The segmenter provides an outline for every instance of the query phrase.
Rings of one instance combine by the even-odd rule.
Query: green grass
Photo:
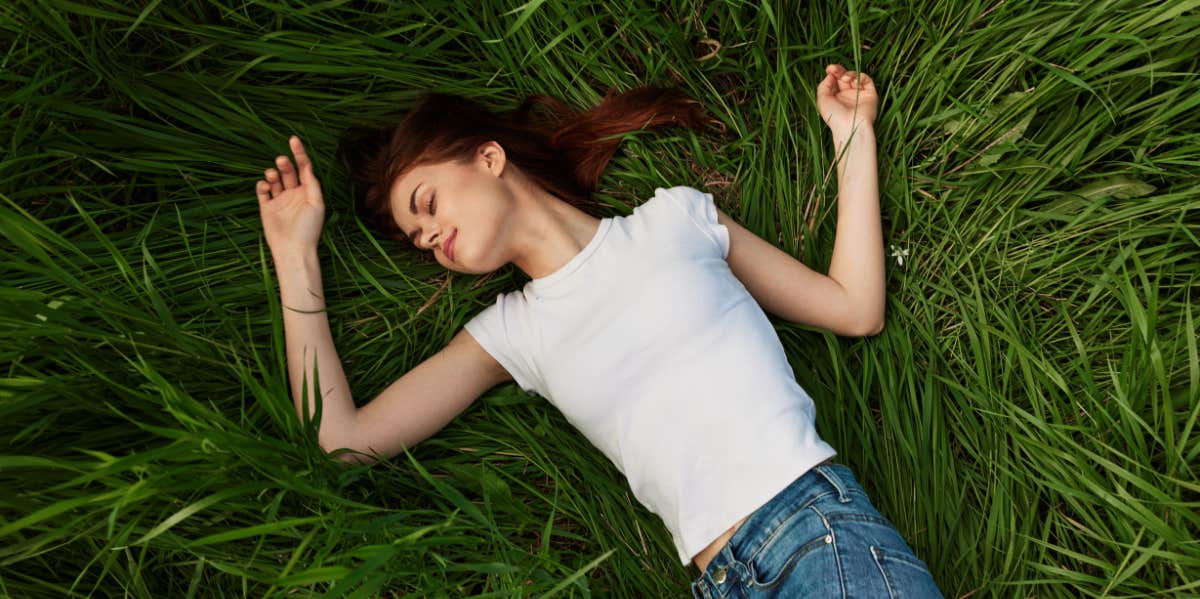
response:
[[[680,567],[662,521],[637,505],[621,475],[554,408],[508,384],[492,390],[449,426],[405,455],[373,467],[347,467],[327,457],[300,424],[288,394],[278,294],[252,187],[294,132],[305,140],[325,189],[328,216],[320,252],[334,338],[359,405],[444,345],[466,320],[525,277],[511,266],[486,277],[448,276],[435,264],[371,238],[354,216],[346,175],[334,166],[336,137],[350,124],[384,121],[426,89],[461,93],[507,109],[528,93],[549,93],[581,108],[611,88],[678,84],[728,126],[725,137],[677,131],[631,134],[600,184],[611,215],[627,214],[658,186],[684,184],[710,191],[734,218],[822,272],[828,267],[837,219],[830,135],[815,113],[813,89],[829,61],[873,75],[883,96],[877,128],[885,245],[909,252],[903,263],[889,257],[887,326],[877,338],[846,339],[773,319],[800,381],[818,403],[818,428],[930,567],[947,597],[1199,596],[1200,592],[1200,291],[1200,79],[1200,2],[991,2],[771,3],[611,2],[603,12],[579,2],[482,3],[450,2],[244,4],[49,0],[0,6],[0,234],[0,440],[0,595],[13,597],[458,596],[685,596],[695,569]]]

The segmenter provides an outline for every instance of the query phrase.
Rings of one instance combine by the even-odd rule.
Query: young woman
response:
[[[842,335],[874,335],[883,327],[884,273],[873,126],[879,99],[870,77],[833,64],[816,89],[817,106],[835,141],[839,191],[837,234],[829,276],[821,275],[742,227],[717,208],[711,195],[686,186],[661,188],[626,217],[596,218],[581,209],[625,132],[674,124],[699,129],[707,122],[698,104],[674,91],[647,87],[606,97],[600,105],[577,115],[547,96],[534,96],[503,118],[457,96],[427,95],[395,128],[346,136],[338,154],[356,179],[360,216],[383,234],[429,252],[447,269],[470,274],[490,273],[511,262],[532,278],[521,290],[506,293],[468,322],[445,348],[407,373],[361,409],[355,407],[327,325],[316,248],[325,213],[321,189],[299,138],[289,139],[296,163],[281,155],[256,186],[263,223],[280,282],[291,386],[298,413],[315,413],[314,370],[319,370],[323,408],[319,442],[327,452],[348,447],[342,458],[371,464],[376,456],[392,457],[435,433],[494,385],[510,380],[554,403],[624,473],[637,499],[663,519],[684,565],[694,563],[700,574],[690,587],[696,597],[940,596],[926,566],[872,504],[848,468],[830,461],[836,452],[814,430],[814,403],[796,381],[764,309],[789,321],[815,325]],[[532,108],[549,105],[555,114],[538,122]]]

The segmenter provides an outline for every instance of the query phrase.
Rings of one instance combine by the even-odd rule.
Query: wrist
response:
[[[279,249],[271,248],[271,254],[273,262],[278,270],[285,269],[293,269],[303,267],[310,267],[314,265],[319,265],[318,251],[316,247],[293,247],[295,248]]]
[[[872,123],[864,121],[859,121],[854,125],[830,126],[831,133],[834,140],[839,146],[843,144],[853,136],[856,139],[864,137],[869,137],[874,138],[874,129]]]
[[[835,150],[839,152],[849,143],[853,142],[868,143],[874,144],[875,140],[875,133],[871,124],[861,124],[857,127],[852,129],[848,127],[831,131]]]
[[[312,312],[321,311],[325,308],[319,260],[315,248],[310,252],[294,252],[285,256],[281,255],[275,264],[279,288],[284,307],[296,312]]]

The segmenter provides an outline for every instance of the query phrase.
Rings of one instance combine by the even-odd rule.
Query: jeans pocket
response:
[[[925,563],[907,550],[903,551],[872,545],[869,550],[883,578],[890,599],[942,597]]]
[[[813,553],[827,548],[826,535],[822,535],[814,539],[808,541],[797,547],[789,545],[786,551],[772,551],[760,553],[752,563],[750,586],[762,591],[769,590],[777,586],[791,574],[798,564]]]
[[[748,561],[750,573],[747,584],[751,589],[768,596],[775,594],[782,596],[805,596],[818,593],[828,580],[822,576],[811,576],[815,572],[836,570],[836,557],[833,549],[831,532],[818,512],[810,507],[798,511],[774,529],[760,547],[752,553]]]

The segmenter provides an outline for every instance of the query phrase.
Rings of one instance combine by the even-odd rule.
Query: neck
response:
[[[582,251],[594,237],[599,228],[600,220],[575,207],[550,193],[524,176],[518,176],[513,178],[517,219],[515,235],[515,258],[511,261],[531,278],[535,279],[547,276],[557,271]]]

